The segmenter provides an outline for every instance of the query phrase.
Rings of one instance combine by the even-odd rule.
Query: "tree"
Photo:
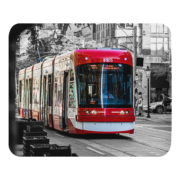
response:
[[[162,57],[162,62],[166,62],[167,63],[163,63],[159,65],[153,66],[151,67],[152,71],[152,75],[157,78],[163,76],[167,76],[167,81],[171,81],[172,76],[171,67],[171,50],[168,51],[164,53],[166,54]]]
[[[28,58],[32,59],[36,59],[38,61],[39,58],[38,51],[42,59],[47,55],[49,56],[57,54],[57,53],[66,51],[68,49],[71,50],[77,49],[75,48],[78,47],[82,46],[82,43],[78,42],[81,40],[75,37],[72,41],[73,43],[74,41],[76,42],[72,44],[69,39],[69,42],[68,43],[68,38],[63,38],[65,37],[62,35],[65,35],[67,30],[71,23],[53,23],[54,27],[54,32],[53,29],[47,38],[43,37],[42,28],[43,30],[43,23],[34,23],[29,29],[28,27],[26,34],[30,34],[29,38],[29,42],[27,50]],[[91,23],[89,22],[84,22],[80,23],[75,23],[76,26],[79,27],[89,26],[90,28]],[[56,24],[61,33],[60,34],[56,32],[55,25]],[[67,48],[67,43],[70,46]],[[70,40],[71,37],[69,37]]]
[[[36,24],[27,29],[26,34],[29,35],[28,41],[28,45],[26,49],[27,58],[25,59],[27,60],[34,61],[30,64],[33,64],[39,62],[39,57],[40,55],[42,61],[46,56],[52,56],[65,53],[69,51],[72,51],[79,48],[90,48],[103,47],[103,45],[101,44],[97,44],[96,41],[92,40],[92,41],[85,42],[85,38],[81,36],[78,37],[74,36],[67,36],[66,33],[69,27],[71,29],[70,24],[57,24],[57,27],[54,26],[56,25],[52,25],[51,30],[47,29],[43,29],[43,24]],[[91,24],[79,24],[76,26],[81,26],[81,28],[91,28]]]
[[[42,28],[44,23],[34,23],[32,27],[31,25],[30,29],[29,27],[27,33],[28,34],[30,33],[31,35],[29,39],[30,40],[32,45],[37,45],[38,41],[38,32],[37,28],[43,29]],[[67,30],[71,23],[53,23],[54,25],[57,24],[58,29],[61,31],[61,34],[65,35]],[[81,23],[75,23],[75,24],[77,27],[84,26],[86,25],[90,27],[91,23],[89,22],[83,22]],[[63,37],[62,35],[61,37]]]

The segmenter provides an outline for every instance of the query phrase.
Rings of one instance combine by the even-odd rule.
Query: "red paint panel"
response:
[[[76,116],[76,120],[79,122],[134,122],[135,120],[135,116]]]
[[[41,120],[40,117],[40,112],[38,112],[38,120],[40,121]]]
[[[50,113],[49,116],[49,123],[50,121],[49,127],[53,127],[52,115]]]
[[[30,110],[30,118],[32,118],[32,110]]]
[[[78,108],[78,115],[85,115],[89,116],[94,115],[92,116],[101,115],[108,115],[123,116],[120,114],[120,110],[121,111],[123,110],[124,112],[129,111],[129,113],[127,114],[122,115],[125,116],[134,116],[134,108]],[[94,110],[96,111],[96,114],[92,114],[93,109]],[[88,110],[91,112],[88,114],[86,114],[87,109]]]
[[[77,130],[73,125],[70,119],[68,117],[68,125],[69,133],[75,134],[79,134],[75,131]]]
[[[32,109],[32,119],[36,119],[38,121],[41,119],[39,118],[40,116],[40,112],[38,111],[33,111]]]
[[[40,121],[40,112],[37,112],[37,117],[34,118],[38,121]]]
[[[132,56],[130,52],[129,51],[117,50],[95,50],[97,49],[93,50],[93,49],[84,50],[80,49],[82,50],[76,50],[74,53],[74,63],[75,67],[83,64],[96,63],[118,63],[127,64],[132,66],[133,64],[132,60]],[[87,60],[84,58],[88,58]],[[126,61],[125,59],[126,57]]]
[[[53,115],[53,128],[58,130],[62,131],[64,130],[60,128],[59,123],[59,116],[57,115]]]
[[[20,117],[24,118],[24,109],[20,108]]]
[[[94,131],[90,131],[84,130],[76,129],[76,134],[112,134],[125,133],[134,134],[134,129],[129,130],[125,131],[120,131],[108,132]]]

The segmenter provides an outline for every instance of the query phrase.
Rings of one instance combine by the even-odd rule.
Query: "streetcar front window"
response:
[[[120,107],[132,108],[133,106],[133,95],[132,66],[124,64],[112,64],[108,63],[110,64],[87,64],[76,67],[76,78],[77,84],[78,100],[78,104],[80,108],[90,107],[95,108],[122,108]]]

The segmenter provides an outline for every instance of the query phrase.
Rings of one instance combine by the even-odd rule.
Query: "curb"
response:
[[[158,122],[163,123],[161,122],[166,123],[172,124],[171,123],[170,121],[172,120],[163,120],[159,119],[158,121],[154,119],[150,118],[142,117],[135,117],[135,120],[143,120],[150,121],[158,123]]]

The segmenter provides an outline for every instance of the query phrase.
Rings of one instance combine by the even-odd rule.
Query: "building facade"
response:
[[[145,71],[142,69],[146,69],[148,65],[151,68],[157,67],[161,66],[161,67],[171,63],[171,34],[169,29],[166,25],[160,24],[142,24],[123,23],[119,24],[96,24],[94,31],[94,39],[99,43],[103,44],[103,47],[115,47],[128,49],[133,55],[134,49],[133,41],[134,33],[133,29],[135,25],[137,29],[136,39],[137,45],[137,57],[142,57],[144,60],[143,67],[137,67],[136,72],[138,76],[137,86],[143,93],[144,104],[147,104],[147,79]],[[162,97],[161,95],[162,93],[167,94],[171,97],[171,90],[172,92],[171,82],[168,81],[166,75],[156,78],[151,73],[150,82],[150,102],[156,101],[160,101]]]

